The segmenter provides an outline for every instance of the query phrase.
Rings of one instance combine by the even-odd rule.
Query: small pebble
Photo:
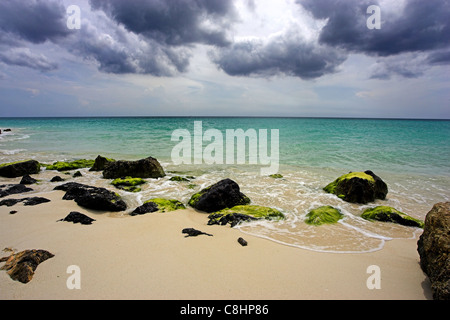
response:
[[[247,246],[247,244],[248,244],[246,240],[244,240],[241,236],[238,240],[239,243],[243,246]]]

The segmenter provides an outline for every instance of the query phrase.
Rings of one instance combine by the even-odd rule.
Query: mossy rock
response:
[[[164,212],[168,212],[177,210],[182,209],[186,209],[186,208],[183,203],[175,199],[174,199],[153,198],[144,202],[144,204],[147,203],[154,203],[158,207],[158,211]]]
[[[11,178],[19,177],[28,174],[36,174],[40,172],[40,163],[35,160],[26,160],[22,161],[19,161],[7,163],[0,164],[0,176]]]
[[[363,172],[351,172],[340,177],[323,188],[324,191],[334,194],[345,201],[353,203],[360,203],[364,204],[379,199],[384,200],[388,192],[387,184],[383,181],[370,170]]]
[[[250,216],[257,219],[280,220],[285,218],[284,214],[278,210],[273,208],[263,206],[255,205],[239,205],[229,208],[223,209],[214,213],[219,220],[224,215],[236,213],[245,215]]]
[[[131,192],[137,192],[141,191],[141,188],[136,186],[144,184],[146,182],[144,179],[140,178],[124,177],[126,178],[120,178],[114,179],[111,183],[111,184],[120,189]]]
[[[88,168],[92,167],[95,161],[93,160],[79,159],[81,160],[77,160],[68,162],[62,161],[58,161],[52,164],[53,165],[41,164],[46,167],[47,170],[55,170],[60,171],[73,170],[83,168]]]
[[[391,207],[387,206],[378,206],[376,207],[367,209],[362,213],[361,217],[367,220],[372,221],[377,221],[397,223],[402,225],[423,228],[424,226],[424,222],[399,211]]]
[[[268,176],[275,179],[283,178],[283,175],[279,174],[272,174]]]
[[[320,207],[312,210],[306,215],[307,219],[304,221],[308,224],[313,225],[319,226],[318,225],[335,223],[340,220],[343,216],[343,214],[337,209],[331,206],[322,206]]]
[[[190,179],[184,177],[178,176],[174,176],[172,177],[168,180],[173,181],[181,182],[186,181],[190,181]]]

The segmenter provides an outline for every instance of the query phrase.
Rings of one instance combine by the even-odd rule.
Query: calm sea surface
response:
[[[389,239],[417,237],[421,230],[389,224],[368,222],[359,217],[364,209],[376,205],[389,205],[422,220],[435,202],[450,201],[450,121],[413,120],[329,119],[289,118],[16,118],[0,119],[0,129],[12,128],[12,132],[3,132],[0,136],[0,163],[32,158],[44,163],[51,163],[58,160],[93,159],[98,155],[119,159],[132,160],[152,156],[158,159],[166,170],[167,177],[157,180],[150,180],[140,193],[119,192],[129,204],[130,210],[149,198],[157,196],[171,197],[187,202],[190,196],[201,188],[227,177],[233,179],[241,186],[241,190],[251,198],[253,203],[278,208],[286,214],[287,220],[279,222],[261,222],[239,226],[241,231],[270,239],[284,244],[318,251],[337,252],[366,252],[380,249]],[[183,129],[191,135],[194,144],[194,121],[201,121],[203,134],[212,128],[222,133],[223,141],[213,141],[218,145],[223,145],[223,160],[226,156],[226,129],[254,129],[257,134],[267,128],[269,156],[271,143],[271,129],[279,131],[279,173],[284,176],[279,180],[261,174],[260,169],[268,166],[261,164],[213,164],[174,164],[171,157],[172,150],[180,142],[170,140],[175,129]],[[386,200],[367,205],[349,204],[321,190],[324,186],[339,176],[348,172],[372,170],[388,184],[389,192]],[[340,209],[346,217],[334,225],[315,227],[303,223],[308,210],[321,205],[332,205]],[[100,174],[83,170],[84,176],[77,181],[112,188],[109,180],[102,179]],[[197,177],[188,183],[169,181],[170,176],[183,174]],[[41,184],[38,191],[47,191],[53,189],[53,184]],[[204,151],[212,140],[202,142]],[[245,150],[248,157],[249,145]]]

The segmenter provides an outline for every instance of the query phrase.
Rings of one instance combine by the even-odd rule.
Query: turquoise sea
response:
[[[415,238],[422,230],[383,223],[370,223],[360,218],[362,211],[368,207],[378,205],[389,205],[422,220],[435,202],[450,201],[450,121],[311,118],[164,118],[139,117],[106,118],[0,118],[0,163],[32,158],[44,163],[49,163],[59,160],[92,159],[99,155],[117,159],[138,159],[150,156],[158,158],[169,176],[148,182],[139,194],[119,191],[132,209],[148,198],[158,196],[174,197],[186,203],[191,194],[208,185],[226,177],[234,179],[255,204],[275,207],[286,213],[287,219],[281,222],[261,222],[238,226],[242,232],[252,234],[288,245],[319,251],[334,252],[365,252],[381,249],[386,241],[395,238]],[[253,129],[257,132],[267,128],[269,155],[271,142],[270,137],[271,130],[279,130],[279,173],[284,176],[280,180],[261,174],[262,163],[250,164],[248,160],[243,164],[174,164],[171,154],[173,148],[180,142],[171,140],[172,133],[179,128],[191,134],[194,142],[194,121],[201,121],[203,133],[210,129],[215,129],[223,133],[223,150],[226,156],[225,130]],[[359,171],[372,170],[388,184],[389,192],[386,200],[367,205],[350,204],[324,192],[322,188],[337,177],[350,171]],[[316,227],[306,225],[303,220],[308,210],[321,205],[333,205],[341,210],[346,217],[335,225]],[[111,188],[110,181],[101,178],[101,174],[84,171],[80,182],[89,183]],[[169,181],[170,176],[183,174],[197,177],[189,183]],[[49,191],[55,186],[43,183],[38,191]],[[207,147],[212,141],[203,141],[203,148]],[[248,159],[250,145],[245,150]],[[8,127],[12,132],[3,132]]]

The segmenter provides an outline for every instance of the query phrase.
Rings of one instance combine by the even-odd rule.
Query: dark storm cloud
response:
[[[340,54],[336,50],[316,45],[317,44],[307,42],[299,36],[295,30],[292,29],[286,33],[272,38],[266,43],[261,40],[250,40],[238,42],[228,48],[222,49],[211,54],[213,61],[223,70],[229,75],[238,76],[259,76],[266,77],[280,74],[308,79],[318,78],[326,74],[335,72],[337,67],[346,59],[345,55]]]
[[[371,0],[298,0],[297,2],[319,19],[328,19],[326,25],[321,31],[319,39],[321,43],[355,52],[361,52],[372,55],[387,56],[416,51],[426,51],[448,47],[450,42],[450,0],[410,0],[406,1],[403,12],[389,12],[380,5],[382,25],[380,30],[369,30],[366,25],[367,18],[371,15],[366,12],[369,5],[378,5],[377,1]]]
[[[142,0],[126,1],[120,0],[90,0],[92,7],[103,11],[110,17],[124,26],[128,30],[135,33],[144,35],[148,38],[170,45],[185,45],[199,43],[222,46],[229,44],[226,30],[230,22],[234,19],[235,15],[234,7],[231,0],[152,0],[154,1]]]
[[[53,1],[21,0],[22,1],[10,0],[2,0],[0,3],[0,31],[3,33],[9,33],[21,39],[34,43],[41,43],[48,40],[53,41],[66,36],[70,33],[66,26],[65,9],[61,3]]]

